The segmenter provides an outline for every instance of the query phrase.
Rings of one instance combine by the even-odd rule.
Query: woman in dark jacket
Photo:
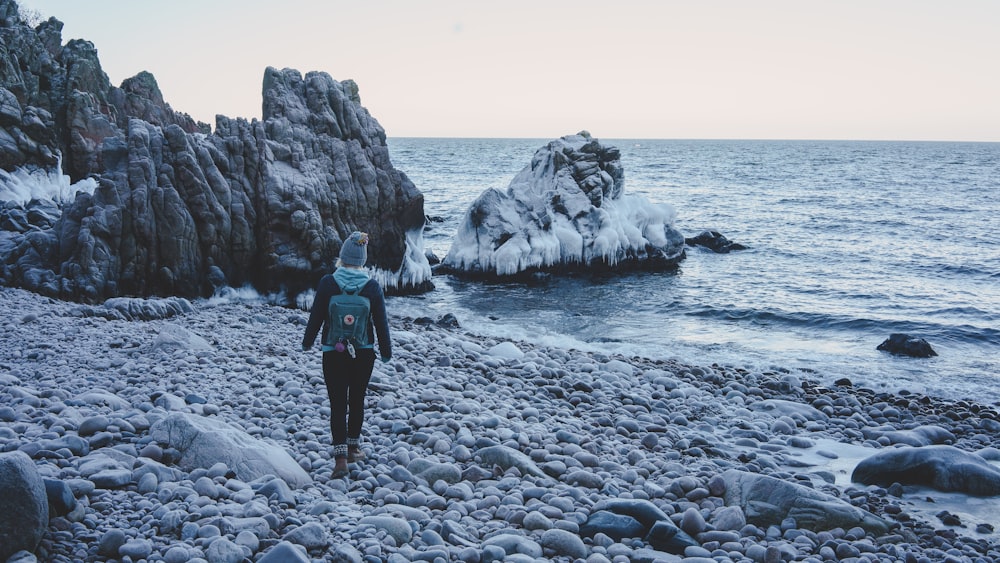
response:
[[[319,282],[302,344],[303,351],[311,349],[322,327],[323,374],[330,401],[331,415],[330,421],[335,458],[334,479],[348,475],[347,463],[359,461],[366,457],[359,445],[364,415],[365,396],[375,361],[375,350],[373,343],[348,350],[328,343],[327,335],[330,329],[328,314],[330,298],[342,292],[354,293],[361,287],[360,295],[368,298],[370,305],[370,318],[367,323],[368,342],[374,343],[373,335],[377,337],[377,343],[382,362],[388,362],[391,357],[391,344],[384,295],[380,284],[370,277],[364,266],[367,260],[368,234],[354,231],[343,244],[335,271],[322,277]]]

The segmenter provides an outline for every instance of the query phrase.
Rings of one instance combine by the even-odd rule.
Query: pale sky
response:
[[[479,1],[475,0],[172,0],[168,2],[129,0],[21,0],[21,6],[64,21],[63,42],[81,37],[95,44],[104,70],[115,85],[145,69],[153,74],[171,108],[215,126],[215,114],[260,119],[262,74],[267,66],[326,72],[337,80],[356,80],[363,104],[391,137],[499,137],[554,138],[588,129],[597,138],[932,140],[1000,141],[1000,0],[530,0]]]

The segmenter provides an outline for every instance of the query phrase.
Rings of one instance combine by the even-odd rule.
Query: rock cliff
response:
[[[62,23],[52,17],[32,28],[24,21],[14,0],[0,0],[0,201],[0,282],[65,299],[94,302],[117,296],[206,296],[219,287],[249,285],[263,293],[286,293],[290,298],[308,289],[333,266],[343,239],[355,229],[371,233],[369,266],[389,294],[430,290],[431,271],[423,250],[423,195],[390,161],[384,130],[361,104],[357,85],[351,80],[336,81],[326,73],[267,68],[262,82],[262,120],[216,116],[215,129],[169,107],[150,72],[142,72],[114,88],[103,70],[92,42],[73,39],[62,46]],[[55,210],[50,202],[6,197],[27,173],[68,176],[69,182],[91,185],[74,193]]]

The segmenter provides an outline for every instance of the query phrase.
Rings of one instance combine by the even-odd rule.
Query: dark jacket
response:
[[[380,355],[383,359],[391,359],[391,345],[387,315],[383,291],[378,282],[373,279],[368,281],[359,293],[370,300],[371,321],[368,325],[369,340],[377,342]],[[326,274],[319,282],[302,343],[303,349],[308,349],[312,347],[318,334],[322,327],[322,335],[321,342],[325,341],[328,330],[328,309],[331,296],[341,293],[341,289],[335,280],[332,274]],[[373,330],[378,340],[372,340]]]

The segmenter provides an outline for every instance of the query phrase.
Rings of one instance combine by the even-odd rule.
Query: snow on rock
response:
[[[502,342],[488,349],[488,354],[499,358],[513,360],[519,360],[524,357],[524,353],[513,342]]]
[[[470,207],[443,262],[446,271],[491,277],[509,277],[524,273],[571,268],[667,267],[675,265],[684,255],[684,237],[674,226],[675,212],[670,205],[653,203],[641,196],[623,194],[624,174],[618,149],[601,143],[585,131],[552,141],[536,152],[531,161],[512,181],[505,192],[491,188],[479,196]]]
[[[157,441],[181,452],[180,466],[189,470],[195,468],[209,468],[221,462],[234,471],[239,478],[248,481],[270,474],[276,475],[293,487],[305,486],[313,482],[309,476],[286,451],[276,445],[261,441],[220,420],[182,413],[173,413],[151,427],[152,437]]]

